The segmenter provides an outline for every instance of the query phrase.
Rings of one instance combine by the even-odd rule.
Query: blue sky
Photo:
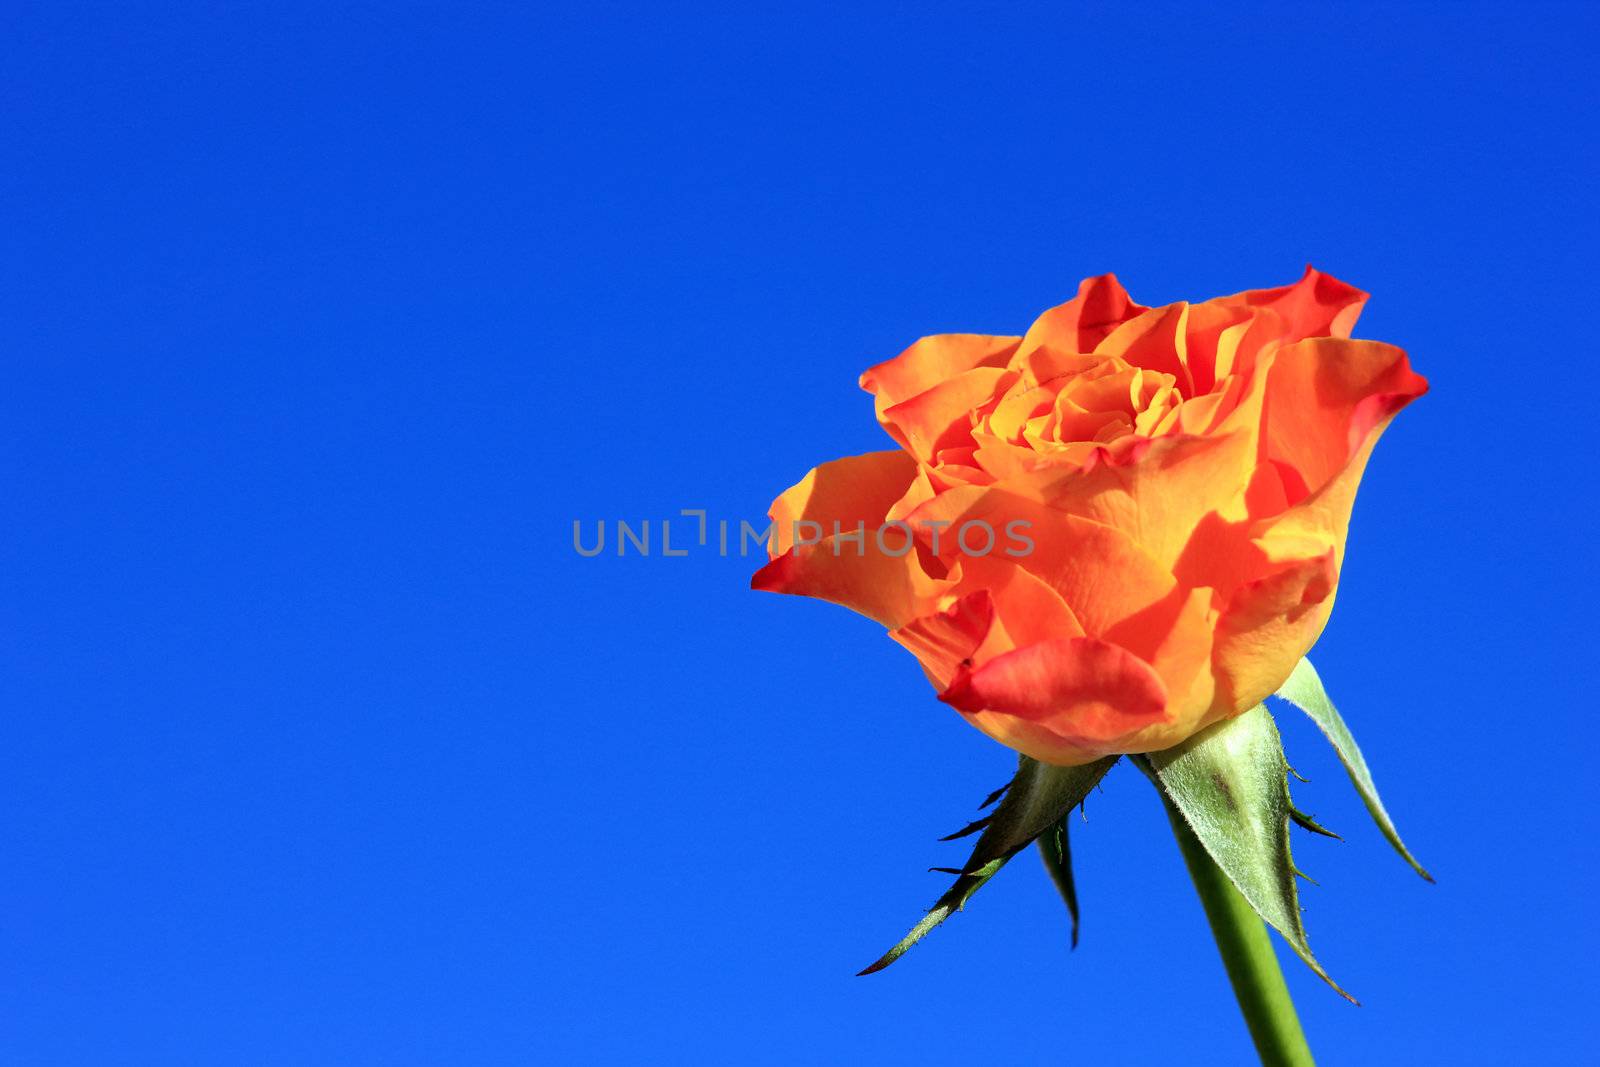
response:
[[[1358,334],[1401,344],[1434,385],[1382,442],[1359,498],[1338,608],[1313,658],[1363,745],[1401,830],[1440,883],[1427,887],[1390,854],[1310,723],[1281,717],[1301,804],[1347,840],[1297,839],[1312,946],[1365,1007],[1351,1008],[1288,958],[1290,988],[1325,1063],[1504,1063],[1592,1057],[1596,871],[1589,657],[1593,599],[1594,13],[1577,5],[1147,6],[684,9],[668,14],[610,5],[24,5],[4,14],[5,207],[0,472],[0,1058],[19,1064],[700,1063],[1243,1062],[1249,1043],[1155,796],[1131,768],[1114,771],[1074,838],[1085,925],[1076,953],[1045,875],[1025,856],[888,973],[853,977],[932,902],[959,847],[934,843],[1008,775],[1012,757],[936,702],[914,663],[873,624],[828,605],[748,592],[752,558],[576,556],[573,519],[750,518],[819,460],[886,447],[855,375],[927,332],[1017,332],[1087,275],[1113,269],[1145,304],[1286,283],[1311,262],[1374,293]]]

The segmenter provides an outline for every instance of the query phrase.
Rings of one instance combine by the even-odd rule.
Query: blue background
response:
[[[1010,773],[1011,757],[934,701],[915,664],[871,623],[825,604],[748,592],[754,558],[577,556],[571,521],[666,519],[687,506],[750,521],[816,461],[886,446],[855,375],[926,332],[1018,332],[1086,275],[1114,269],[1146,304],[1290,282],[1308,260],[1375,293],[1360,333],[1404,345],[1434,387],[1387,435],[1362,489],[1338,611],[1314,658],[1365,747],[1403,832],[1440,881],[1429,888],[1388,851],[1310,724],[1282,717],[1301,803],[1348,840],[1297,839],[1313,946],[1366,1007],[1349,1007],[1290,958],[1287,971],[1313,1045],[1327,1063],[1546,1063],[1594,1053],[1595,921],[1593,634],[1594,10],[1575,6],[1059,7],[829,13],[820,8],[654,13],[602,5],[10,5],[3,12],[5,380],[0,393],[0,1058],[15,1064],[1244,1062],[1250,1046],[1155,796],[1126,766],[1113,773],[1076,836],[1084,943],[1069,954],[1061,905],[1028,855],[887,974],[852,976],[922,913],[962,849],[934,843]]]

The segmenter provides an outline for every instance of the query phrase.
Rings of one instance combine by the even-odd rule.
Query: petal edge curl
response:
[[[866,530],[862,545],[825,536],[820,542],[800,544],[767,563],[751,579],[751,589],[811,597],[836,603],[893,629],[925,613],[954,582],[949,578],[933,579],[922,567],[915,549],[900,557],[877,550],[873,529]],[[888,536],[898,539],[901,535],[898,531]]]
[[[1370,294],[1308,265],[1303,276],[1291,285],[1268,289],[1248,290],[1207,302],[1227,306],[1241,306],[1269,309],[1281,319],[1287,332],[1284,341],[1289,342],[1312,337],[1348,338]]]
[[[1116,644],[1087,637],[1049,639],[996,657],[979,667],[962,669],[939,699],[965,713],[994,711],[1039,724],[1077,744],[1114,746],[1124,737],[1167,716],[1167,688],[1151,665]]]

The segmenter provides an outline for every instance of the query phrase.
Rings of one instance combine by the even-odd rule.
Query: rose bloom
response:
[[[823,598],[875,619],[917,658],[942,699],[992,738],[1041,761],[1074,766],[1111,754],[1161,750],[1257,704],[1278,688],[1320,635],[1332,609],[1356,487],[1377,439],[1396,413],[1428,388],[1398,347],[1349,337],[1367,294],[1310,268],[1295,285],[1151,309],[1133,302],[1112,274],[1085,280],[1075,298],[1042,314],[1023,336],[933,335],[861,375],[880,423],[900,448],[826,462],[773,502],[768,564],[752,579],[754,588]]]

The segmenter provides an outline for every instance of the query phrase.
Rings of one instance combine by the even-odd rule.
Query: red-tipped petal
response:
[[[895,556],[905,542],[903,530],[889,530],[883,539],[889,552],[881,550],[874,530],[868,529],[859,543],[852,536],[840,540],[830,536],[817,543],[798,544],[760,569],[751,579],[751,589],[812,597],[839,604],[893,629],[931,610],[936,601],[954,582],[931,577],[922,567],[916,550]]]
[[[1265,407],[1265,435],[1268,458],[1297,470],[1307,492],[1315,492],[1341,472],[1375,429],[1412,400],[1427,392],[1428,381],[1412,371],[1404,350],[1379,342],[1316,338],[1296,343],[1279,352],[1268,377]]]
[[[1302,278],[1291,285],[1277,288],[1245,291],[1212,302],[1225,305],[1266,308],[1275,313],[1284,323],[1286,342],[1312,337],[1326,336],[1348,338],[1369,294],[1308,265]]]
[[[1087,743],[1110,744],[1143,727],[1162,720],[1166,716],[1167,689],[1153,668],[1131,652],[1108,642],[1086,637],[1051,639],[998,656],[977,668],[960,671],[940,699],[966,713],[999,712],[1044,725],[1064,737]]]
[[[1148,309],[1132,300],[1114,275],[1106,274],[1084,280],[1080,285],[1078,294],[1070,301],[1044,312],[1032,325],[1022,340],[1018,355],[1026,355],[1042,348],[1051,349],[1059,353],[1090,352],[1118,326]]]

